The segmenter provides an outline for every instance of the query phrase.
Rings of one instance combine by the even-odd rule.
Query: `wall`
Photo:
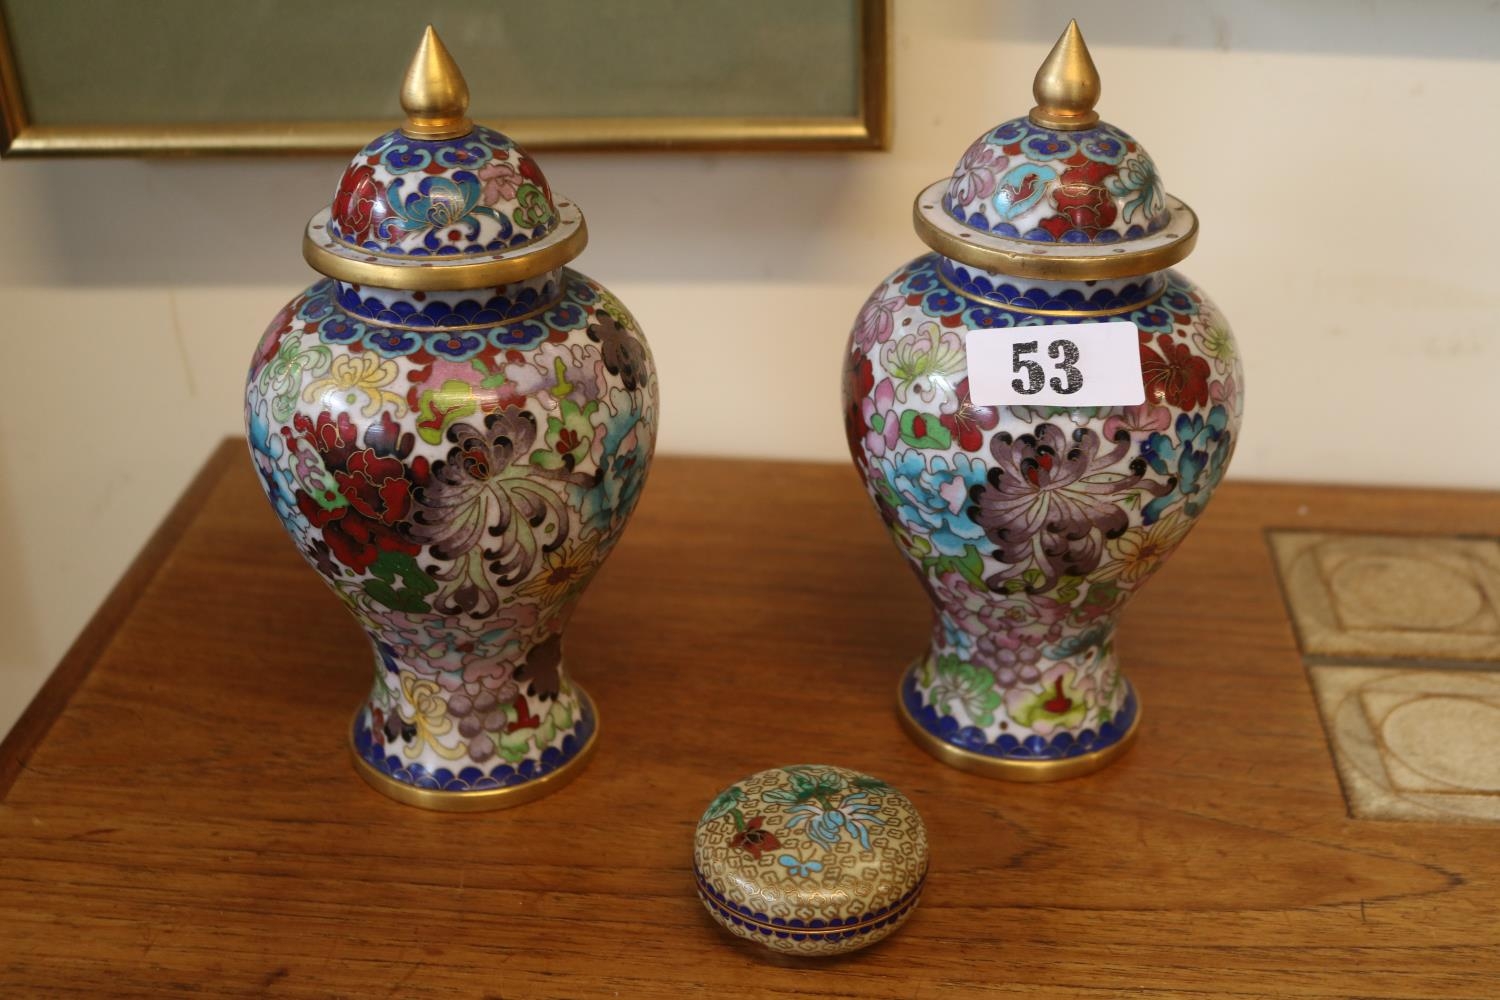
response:
[[[1500,152],[1500,132],[1490,127],[1500,83],[1500,4],[1450,1],[1077,2],[1073,4],[1104,78],[1103,115],[1146,143],[1173,191],[1196,208],[1204,225],[1199,247],[1186,266],[1235,321],[1248,366],[1249,410],[1235,477],[1500,488],[1500,458],[1475,443],[1491,425],[1500,350],[1495,334],[1498,203],[1481,178]],[[0,164],[0,294],[9,381],[0,428],[0,732],[4,732],[214,444],[240,429],[241,377],[261,327],[310,276],[297,251],[305,216],[330,197],[341,164],[317,160],[15,161]],[[646,327],[660,365],[664,410],[660,450],[845,461],[837,385],[843,337],[865,294],[882,275],[922,250],[909,227],[910,200],[922,185],[944,174],[973,137],[1030,106],[1030,76],[1063,25],[1055,3],[896,2],[894,58],[895,147],[882,155],[543,155],[552,184],[585,206],[594,240],[580,265],[619,292]]]

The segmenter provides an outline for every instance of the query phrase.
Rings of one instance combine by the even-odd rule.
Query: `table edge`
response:
[[[245,439],[232,436],[223,439],[196,473],[41,686],[0,744],[0,803],[4,802],[29,760],[109,644],[115,632],[128,617],[141,595],[175,548],[185,530],[198,515],[214,487],[235,461],[245,461]]]

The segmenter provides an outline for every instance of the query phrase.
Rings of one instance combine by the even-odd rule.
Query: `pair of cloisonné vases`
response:
[[[566,266],[587,242],[582,212],[552,190],[533,159],[507,137],[468,120],[466,86],[452,58],[429,28],[402,86],[406,123],[365,146],[345,171],[332,205],[308,222],[303,255],[325,277],[291,301],[267,328],[251,364],[245,403],[250,446],[265,492],[296,544],[367,631],[374,648],[374,687],[351,726],[355,766],[374,787],[404,802],[439,809],[491,809],[536,798],[575,775],[596,743],[596,709],[564,669],[562,638],[572,607],[619,538],[647,477],[658,423],[657,374],[636,319],[606,288]],[[846,355],[843,400],[851,454],[873,502],[935,605],[931,646],[900,681],[899,713],[912,738],[951,765],[1026,781],[1068,777],[1101,767],[1127,747],[1139,726],[1140,702],[1117,666],[1112,638],[1117,613],[1191,529],[1228,465],[1241,409],[1242,375],[1227,322],[1194,285],[1168,268],[1188,254],[1197,235],[1194,213],[1164,191],[1151,160],[1133,138],[1097,119],[1098,75],[1073,24],[1037,73],[1037,108],[977,139],[950,176],[919,193],[913,212],[918,233],[932,249],[884,279],[856,318]],[[1016,405],[978,396],[967,345],[976,332],[1031,344],[1040,328],[1093,323],[1138,343],[1141,397],[1125,405]],[[1064,391],[1067,355],[1052,354],[1036,370]]]

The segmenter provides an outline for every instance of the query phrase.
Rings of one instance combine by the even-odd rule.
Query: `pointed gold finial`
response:
[[[1089,128],[1098,122],[1099,116],[1093,109],[1101,93],[1100,77],[1075,19],[1070,22],[1037,72],[1033,84],[1033,91],[1037,104],[1028,115],[1033,122],[1046,128],[1057,130],[1076,130]]]
[[[423,139],[444,139],[465,136],[474,126],[467,115],[469,92],[463,74],[432,26],[428,24],[403,81],[400,99],[408,120],[401,130],[408,137]]]

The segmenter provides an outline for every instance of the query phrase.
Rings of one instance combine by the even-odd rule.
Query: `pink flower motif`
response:
[[[877,344],[887,341],[894,331],[894,312],[904,304],[904,299],[898,295],[886,298],[872,298],[865,303],[856,321],[854,331],[854,339],[862,351],[868,352]]]
[[[524,181],[520,172],[511,163],[496,160],[478,171],[478,177],[483,183],[482,194],[483,204],[492,205],[502,201],[515,200],[519,186]]]
[[[890,378],[884,378],[877,384],[873,394],[861,401],[861,412],[868,430],[864,440],[865,447],[873,458],[883,457],[888,450],[894,448],[900,436],[900,421],[895,411],[895,388]]]
[[[1209,386],[1209,397],[1212,402],[1227,405],[1237,397],[1238,391],[1235,375],[1231,374],[1228,378],[1222,380],[1213,380]],[[1238,415],[1238,406],[1233,409]]]
[[[1105,440],[1113,441],[1121,430],[1131,433],[1165,432],[1171,424],[1171,414],[1169,408],[1148,402],[1137,406],[1125,407],[1123,411],[1106,419],[1103,429],[1103,436]]]
[[[1008,157],[998,153],[982,139],[972,144],[964,154],[955,170],[947,192],[955,205],[966,206],[973,201],[990,197],[996,189],[998,176],[1008,164]]]

